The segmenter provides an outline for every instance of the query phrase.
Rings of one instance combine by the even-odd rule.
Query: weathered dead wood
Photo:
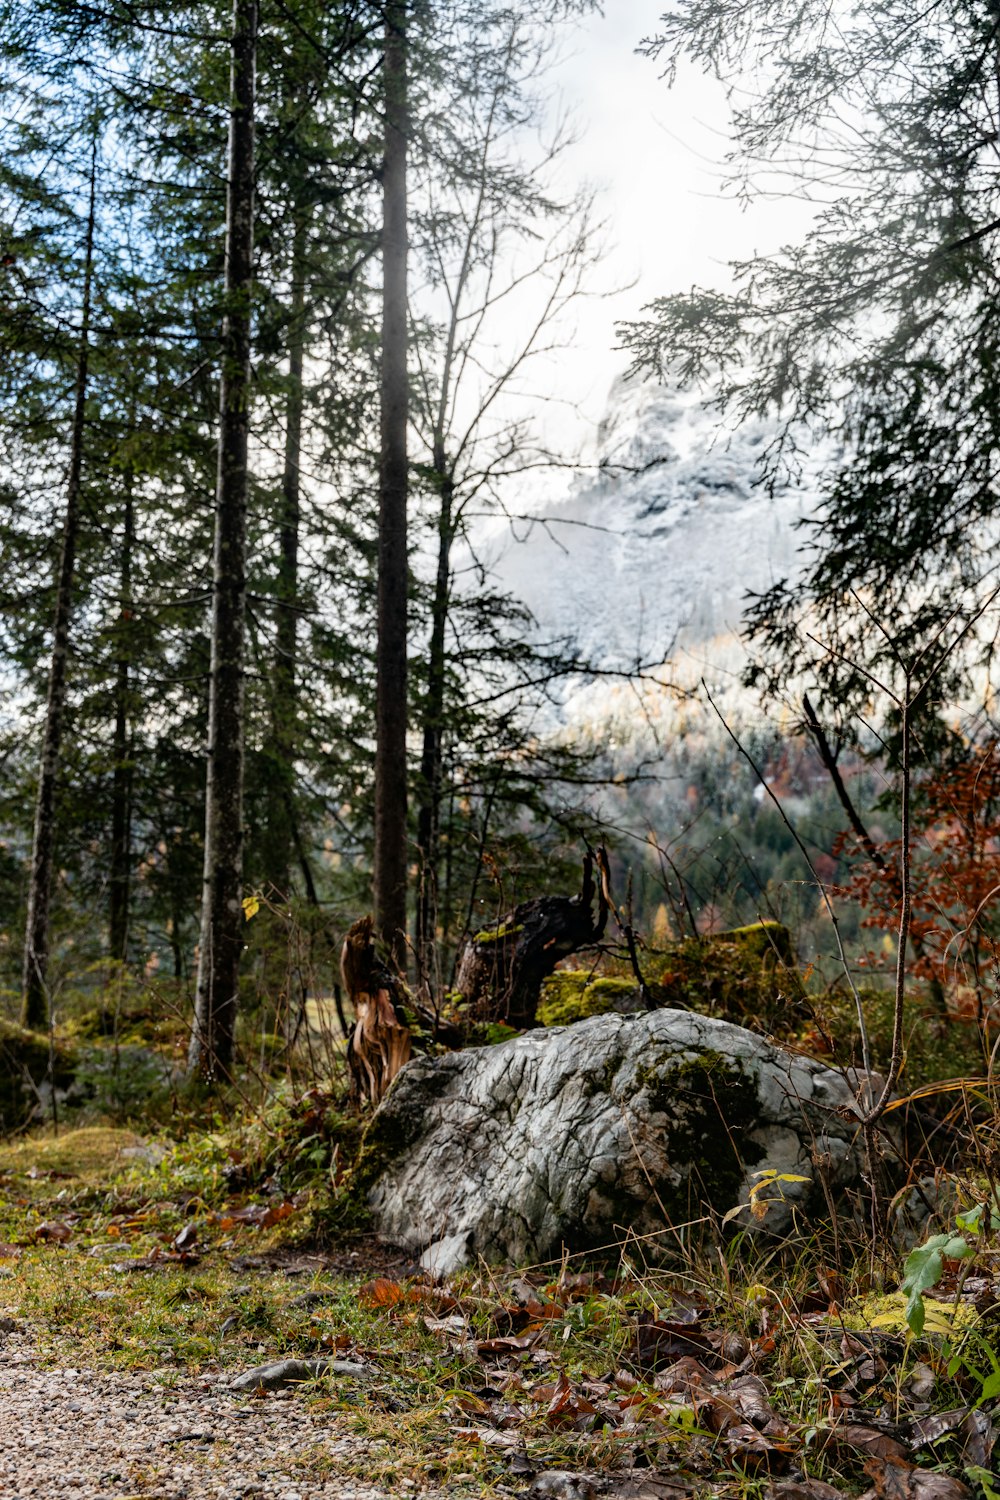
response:
[[[520,903],[494,927],[469,937],[461,953],[456,974],[456,988],[461,994],[474,1020],[503,1022],[519,1030],[534,1027],[541,985],[564,957],[601,940],[609,913],[603,889],[595,885],[592,856],[588,853],[583,863],[581,894],[573,897],[547,896]]]
[[[401,979],[377,957],[372,937],[373,917],[367,916],[352,925],[344,941],[341,957],[341,967],[344,986],[353,1006],[356,1019],[348,1037],[347,1058],[351,1076],[351,1095],[355,1103],[378,1103],[394,1078],[412,1055],[412,1039],[404,1011],[406,992]]]

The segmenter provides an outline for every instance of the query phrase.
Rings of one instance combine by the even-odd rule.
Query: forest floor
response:
[[[489,1268],[437,1285],[400,1254],[359,1233],[319,1249],[304,1197],[234,1190],[219,1181],[219,1154],[206,1139],[167,1152],[123,1131],[96,1127],[0,1147],[0,1498],[63,1494],[78,1500],[206,1500],[232,1496],[266,1500],[367,1500],[390,1495],[520,1495],[557,1500],[677,1500],[684,1496],[750,1496],[765,1500],[966,1500],[998,1500],[993,1457],[1000,1428],[995,1327],[985,1310],[998,1302],[989,1262],[943,1276],[919,1340],[907,1330],[897,1281],[860,1270],[848,1282],[818,1250],[719,1253],[668,1273],[647,1269],[635,1244],[611,1267],[572,1261],[528,1270]]]

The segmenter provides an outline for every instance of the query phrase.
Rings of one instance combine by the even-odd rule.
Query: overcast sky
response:
[[[663,0],[605,0],[606,16],[590,18],[565,44],[565,58],[552,76],[553,94],[571,111],[582,137],[565,159],[566,180],[589,181],[599,189],[599,206],[609,222],[606,286],[631,287],[604,301],[579,306],[573,347],[558,358],[552,377],[556,388],[582,408],[583,422],[559,419],[560,437],[576,446],[601,417],[610,383],[626,361],[615,349],[614,321],[636,316],[643,304],[655,296],[699,285],[728,285],[727,260],[773,250],[802,233],[809,219],[804,205],[763,203],[746,210],[724,191],[729,109],[721,85],[693,69],[683,69],[672,90],[660,77],[661,66],[635,52],[642,37],[656,32]]]

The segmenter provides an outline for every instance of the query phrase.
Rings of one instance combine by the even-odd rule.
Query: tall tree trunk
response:
[[[256,0],[234,0],[232,37],[226,233],[225,312],[222,335],[219,455],[216,499],[204,871],[195,1012],[188,1066],[211,1083],[231,1075],[243,926],[242,898],[247,472],[249,414],[254,175],[254,85],[257,14]]]
[[[75,384],[75,396],[61,550],[56,587],[52,650],[33,836],[22,982],[22,1019],[25,1026],[42,1029],[48,1023],[49,1011],[47,978],[55,823],[55,794],[65,710],[70,621],[75,570],[88,374],[96,207],[97,137],[95,130],[91,159],[80,333]]]
[[[427,689],[422,718],[422,751],[418,794],[417,833],[420,867],[415,926],[415,942],[419,980],[433,987],[441,976],[433,973],[435,965],[440,846],[440,812],[442,789],[442,749],[445,705],[446,631],[449,610],[454,488],[451,476],[446,470],[443,452],[435,455],[440,491],[437,568],[431,614],[431,633],[428,650]]]
[[[406,963],[407,811],[406,736],[407,722],[407,604],[408,582],[407,541],[407,433],[408,411],[407,346],[407,106],[406,0],[386,0],[384,56],[385,139],[383,169],[383,297],[379,495],[378,594],[374,881],[375,930],[402,970]]]
[[[133,776],[131,723],[130,641],[132,630],[132,567],[135,537],[133,488],[134,474],[130,463],[124,475],[125,494],[115,690],[115,718],[113,748],[111,859],[109,890],[109,946],[111,957],[124,963],[127,957],[129,901],[131,877],[131,827]]]
[[[291,276],[292,280],[288,343],[288,381],[277,584],[277,615],[272,687],[270,739],[267,758],[269,776],[265,839],[265,874],[283,897],[289,894],[294,841],[290,809],[293,797],[297,714],[297,660],[298,564],[300,519],[300,481],[305,331],[305,301],[308,213],[297,209],[293,236]]]

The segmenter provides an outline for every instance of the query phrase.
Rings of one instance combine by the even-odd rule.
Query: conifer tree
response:
[[[90,349],[97,183],[98,135],[96,125],[93,131],[84,245],[78,344],[69,459],[52,632],[52,643],[31,858],[24,956],[22,1019],[24,1026],[42,1028],[48,1020],[47,966],[55,833],[56,782],[65,715],[70,627],[75,575]]]
[[[821,433],[831,437],[823,497],[808,533],[800,577],[781,581],[751,604],[750,632],[760,648],[750,678],[773,693],[804,674],[819,681],[818,699],[840,707],[844,729],[870,696],[870,673],[897,675],[901,658],[917,658],[942,631],[955,608],[971,623],[993,590],[993,547],[982,542],[996,519],[1000,344],[997,298],[1000,198],[995,167],[1000,33],[994,0],[931,3],[915,22],[912,6],[887,0],[835,17],[824,3],[696,0],[665,15],[647,50],[672,72],[685,60],[724,79],[733,105],[732,179],[739,194],[809,196],[818,206],[803,241],[732,266],[733,291],[700,288],[659,299],[625,333],[638,367],[703,384],[730,421],[769,411],[781,415],[780,436],[763,457],[762,479],[796,472]],[[956,653],[936,689],[952,694],[970,688],[970,654]]]
[[[409,582],[407,536],[408,459],[407,436],[409,414],[407,300],[407,141],[409,129],[407,102],[407,0],[386,0],[384,43],[384,125],[382,255],[381,428],[379,467],[378,571],[374,869],[375,928],[401,970],[406,963],[407,828],[407,621]]]
[[[243,804],[245,669],[246,554],[254,213],[254,99],[257,32],[257,0],[234,0],[231,44],[230,119],[227,176],[225,275],[226,308],[222,336],[218,470],[215,523],[204,872],[195,1013],[188,1065],[210,1080],[230,1076],[242,950]]]

